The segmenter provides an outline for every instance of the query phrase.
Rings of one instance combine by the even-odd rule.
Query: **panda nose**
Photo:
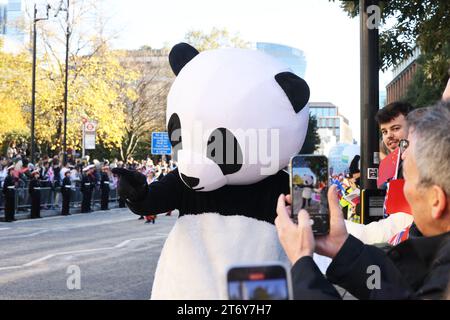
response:
[[[193,189],[195,187],[199,184],[200,180],[200,179],[194,177],[190,177],[185,175],[181,173],[181,176],[183,180],[189,187]]]

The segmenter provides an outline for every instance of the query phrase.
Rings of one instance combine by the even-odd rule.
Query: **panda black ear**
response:
[[[197,55],[199,54],[198,50],[186,43],[179,43],[172,48],[169,54],[169,62],[172,69],[175,75],[178,75],[182,68]]]
[[[308,101],[310,96],[310,92],[309,87],[305,81],[301,78],[294,74],[290,72],[283,72],[275,75],[275,79],[280,86],[286,94],[294,109],[296,113],[300,112],[304,108]]]

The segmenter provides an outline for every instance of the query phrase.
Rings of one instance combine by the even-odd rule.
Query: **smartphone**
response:
[[[291,158],[289,167],[290,173],[290,184],[292,200],[291,208],[292,210],[292,218],[294,222],[298,223],[298,213],[302,208],[308,211],[311,221],[313,233],[316,235],[325,235],[329,233],[329,211],[327,195],[329,182],[329,170],[327,157],[320,155],[297,155]]]
[[[233,300],[291,300],[293,296],[290,274],[286,266],[278,262],[267,263],[254,265],[235,265],[230,267],[227,272],[227,287],[228,299]]]

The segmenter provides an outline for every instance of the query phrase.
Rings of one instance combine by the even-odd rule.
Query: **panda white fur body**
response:
[[[179,218],[168,236],[158,262],[153,285],[151,299],[226,299],[226,269],[233,264],[257,263],[271,261],[279,261],[289,265],[288,260],[280,246],[274,226],[269,223],[238,215],[232,216],[225,216],[214,213],[206,213],[199,215],[186,215]]]

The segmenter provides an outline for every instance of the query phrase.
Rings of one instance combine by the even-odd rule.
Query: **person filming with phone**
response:
[[[339,206],[336,186],[330,186],[328,193],[330,220],[329,234],[314,237],[309,213],[303,209],[298,212],[298,225],[290,219],[292,199],[290,195],[280,195],[277,207],[277,216],[275,223],[280,241],[292,265],[291,272],[295,299],[341,299],[333,284],[340,286],[359,299],[443,299],[448,285],[450,273],[450,160],[450,101],[443,101],[434,106],[413,111],[408,116],[407,121],[409,128],[409,145],[402,156],[404,161],[403,170],[405,180],[404,194],[411,207],[414,220],[421,235],[409,239],[395,246],[383,249],[373,246],[364,244],[347,232],[342,212]],[[312,258],[314,252],[333,259],[324,277]]]

